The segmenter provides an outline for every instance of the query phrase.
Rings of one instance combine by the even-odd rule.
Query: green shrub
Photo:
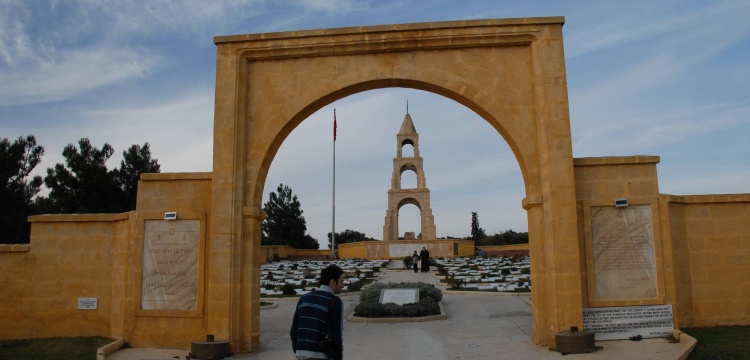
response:
[[[446,276],[448,275],[444,265],[440,264],[437,264],[436,266],[438,273],[444,276]]]
[[[375,303],[371,302],[362,302],[357,305],[354,311],[354,316],[365,317],[383,317],[384,315],[383,305],[376,302]]]
[[[453,290],[457,290],[462,288],[465,283],[464,279],[455,279],[453,276],[446,281],[448,287]]]
[[[413,264],[412,257],[413,256],[405,256],[403,260],[404,265],[407,269],[411,268]]]
[[[287,283],[281,287],[282,293],[284,295],[294,295],[296,294],[295,287],[293,284]]]
[[[414,317],[440,314],[440,310],[438,302],[442,300],[442,292],[433,285],[424,283],[374,283],[360,294],[361,301],[354,311],[355,316],[368,317]],[[379,302],[381,289],[397,289],[399,288],[417,288],[419,291],[420,301],[416,303],[399,305],[393,303],[381,304]]]
[[[351,291],[357,291],[361,290],[364,284],[364,282],[360,280],[359,281],[353,282],[348,285],[348,290]]]
[[[392,303],[381,304],[377,302],[362,302],[354,309],[354,315],[362,317],[415,317],[435,315],[440,314],[440,308],[437,302],[430,298],[425,298],[416,303],[400,305]]]

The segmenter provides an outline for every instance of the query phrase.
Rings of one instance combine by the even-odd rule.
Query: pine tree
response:
[[[306,223],[300,203],[290,187],[280,184],[275,192],[270,193],[268,202],[264,203],[264,209],[266,213],[266,217],[262,224],[262,229],[263,235],[261,245],[288,245],[300,249],[317,249],[319,245],[317,240],[304,233],[307,232]]]
[[[33,203],[32,198],[39,192],[43,179],[39,176],[34,176],[30,181],[26,180],[32,170],[38,165],[44,152],[44,147],[37,145],[34,135],[29,135],[25,138],[20,137],[12,143],[6,138],[0,139],[0,243],[29,243],[30,225],[27,221],[27,217],[33,213]]]
[[[486,237],[485,231],[479,226],[478,215],[476,212],[472,212],[471,229],[471,239],[475,241],[478,241]]]
[[[127,150],[123,152],[123,159],[118,170],[114,171],[115,181],[117,185],[124,193],[124,197],[123,211],[136,210],[137,190],[138,182],[141,174],[146,173],[160,173],[160,166],[157,159],[151,159],[151,155],[149,143],[145,143],[143,146],[133,145]]]
[[[89,139],[83,137],[79,142],[79,148],[72,144],[68,144],[63,151],[66,164],[57,163],[54,168],[48,168],[44,183],[50,189],[49,198],[58,213],[111,213],[123,211],[124,193],[116,185],[113,172],[109,172],[105,164],[115,150],[107,143],[102,146],[101,150],[91,145]]]

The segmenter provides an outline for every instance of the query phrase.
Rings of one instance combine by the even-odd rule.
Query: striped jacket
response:
[[[316,290],[302,296],[297,304],[290,333],[293,348],[296,356],[301,356],[312,358],[327,359],[326,355],[321,351],[319,344],[327,333],[332,340],[336,354],[335,360],[341,360],[343,353],[343,304],[340,298],[335,295],[333,289],[326,285],[322,285]]]

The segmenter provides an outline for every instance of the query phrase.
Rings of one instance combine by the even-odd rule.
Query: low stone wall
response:
[[[480,246],[476,249],[482,251],[488,256],[507,256],[509,257],[521,255],[529,256],[529,244],[527,243],[525,244],[502,245],[494,246]]]
[[[419,252],[424,246],[430,253],[430,257],[434,258],[439,257],[455,257],[470,256],[474,255],[474,242],[469,240],[453,239],[446,240],[408,240],[386,241],[370,241],[342,244],[339,245],[339,257],[344,258],[389,259],[401,259],[412,254],[415,251]]]
[[[40,338],[62,336],[111,336],[111,325],[114,315],[112,294],[115,287],[122,284],[113,284],[117,253],[115,247],[117,232],[127,229],[127,224],[132,213],[112,214],[44,215],[31,217],[32,227],[32,243],[27,245],[0,245],[0,329],[0,339]],[[79,309],[78,298],[96,298],[96,309]]]

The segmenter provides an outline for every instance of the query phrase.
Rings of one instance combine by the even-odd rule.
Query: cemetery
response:
[[[362,285],[372,283],[384,267],[388,266],[389,260],[375,260],[371,261],[359,259],[348,259],[336,261],[319,261],[309,260],[272,262],[261,265],[261,286],[260,291],[261,297],[274,297],[284,295],[302,295],[317,288],[321,269],[331,264],[335,264],[343,269],[345,278],[343,292],[359,291]]]
[[[515,257],[477,257],[435,258],[431,260],[435,266],[433,273],[440,278],[440,282],[450,290],[486,291],[491,292],[531,292],[530,260],[528,256],[517,256]],[[390,260],[343,259],[335,261],[305,260],[292,261],[286,260],[267,263],[261,266],[260,297],[276,297],[284,295],[302,295],[317,288],[320,270],[333,262],[345,271],[344,292],[358,291],[374,282],[385,268],[390,264]],[[456,280],[453,284],[450,280]],[[285,293],[285,287],[289,290]]]
[[[524,256],[512,257],[488,257],[438,258],[434,260],[437,265],[437,271],[443,278],[440,283],[445,283],[449,290],[462,290],[496,292],[531,292],[530,257]]]

